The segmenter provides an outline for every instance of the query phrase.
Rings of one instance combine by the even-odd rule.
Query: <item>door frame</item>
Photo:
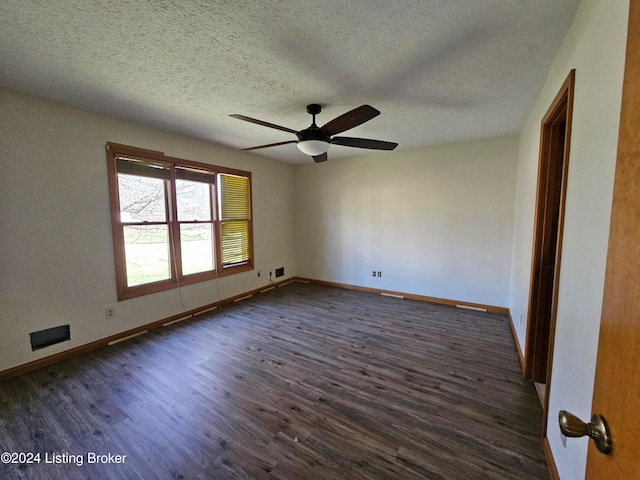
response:
[[[524,362],[524,374],[527,379],[534,381],[544,380],[545,389],[542,438],[546,437],[546,424],[551,377],[561,259],[563,229],[568,173],[575,80],[575,70],[571,70],[541,121],[540,148],[533,241],[531,274],[527,320],[526,346]],[[552,301],[549,318],[540,316],[547,301]],[[564,135],[564,148],[560,155],[558,142],[562,140],[561,135]],[[559,198],[552,196],[560,180]],[[548,275],[549,267],[553,267],[553,276]],[[553,292],[550,300],[547,295],[549,291]],[[552,224],[557,220],[557,228]],[[553,238],[554,230],[558,234]]]

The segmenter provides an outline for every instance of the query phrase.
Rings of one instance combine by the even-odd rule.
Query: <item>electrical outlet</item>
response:
[[[108,307],[106,308],[105,309],[105,317],[107,320],[115,318],[115,308],[113,307]]]
[[[382,276],[381,271],[378,271],[377,274],[378,277],[381,277]]]
[[[376,271],[373,271],[372,274],[373,277],[376,277]]]

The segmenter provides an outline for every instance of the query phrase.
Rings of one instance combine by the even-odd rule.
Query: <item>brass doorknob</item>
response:
[[[591,423],[585,423],[576,416],[562,409],[559,413],[559,424],[561,432],[567,437],[578,437],[587,436],[594,440],[596,448],[603,454],[609,454],[612,448],[612,444],[610,432],[606,420],[600,414],[594,414],[591,419]]]

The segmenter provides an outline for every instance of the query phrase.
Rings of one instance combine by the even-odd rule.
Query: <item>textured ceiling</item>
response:
[[[93,0],[1,0],[0,5],[0,84],[20,90],[213,142],[239,148],[296,139],[292,134],[230,118],[229,114],[238,113],[301,131],[312,122],[305,105],[319,102],[324,108],[317,120],[318,125],[367,102],[383,114],[343,135],[399,142],[397,150],[518,133],[522,127],[580,0]],[[254,152],[291,163],[311,162],[292,144]],[[333,145],[329,152],[329,160],[370,151]]]

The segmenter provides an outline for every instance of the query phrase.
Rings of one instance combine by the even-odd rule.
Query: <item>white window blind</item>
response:
[[[220,197],[220,218],[222,267],[245,263],[250,260],[250,230],[249,226],[251,218],[250,186],[248,177],[222,173],[219,175]]]

